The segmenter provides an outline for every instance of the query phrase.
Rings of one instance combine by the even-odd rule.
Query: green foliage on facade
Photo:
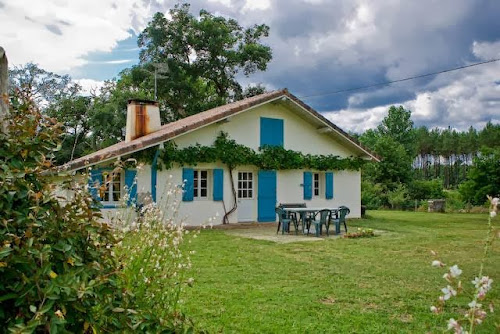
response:
[[[195,145],[180,149],[172,141],[164,143],[164,147],[160,152],[158,162],[161,162],[167,168],[172,168],[173,163],[189,166],[195,166],[199,163],[211,163],[220,162],[226,165],[231,169],[237,166],[248,165],[256,166],[261,169],[274,170],[309,169],[325,171],[328,170],[359,170],[366,160],[358,157],[341,158],[335,155],[318,155],[304,154],[300,152],[286,149],[278,146],[263,146],[258,152],[246,146],[239,144],[234,140],[229,138],[227,133],[221,132],[214,142],[212,146]],[[152,160],[146,160],[147,164]]]

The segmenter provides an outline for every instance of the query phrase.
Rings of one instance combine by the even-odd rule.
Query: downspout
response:
[[[229,222],[228,218],[237,208],[237,195],[234,184],[233,173],[233,168],[230,166],[228,166],[229,170],[229,174],[231,183],[231,187],[233,195],[233,205],[230,211],[226,212],[222,220],[223,224],[228,224]],[[224,205],[224,210],[225,208],[225,203]]]

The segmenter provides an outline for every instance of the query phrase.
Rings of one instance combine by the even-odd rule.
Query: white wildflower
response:
[[[443,291],[444,297],[443,295],[444,300],[448,300],[449,299],[453,296],[456,296],[457,292],[449,285],[445,288],[441,289],[442,293]]]
[[[462,271],[457,265],[453,265],[455,266],[450,267],[450,275],[454,278],[455,278],[461,275]]]
[[[472,309],[476,309],[476,308],[478,309],[482,307],[482,304],[479,304],[474,300],[467,305]]]
[[[454,329],[455,327],[459,325],[457,321],[453,318],[450,318],[448,321],[448,330]]]
[[[435,267],[443,267],[444,265],[441,261],[437,260],[433,260],[435,261],[432,261],[432,266]]]

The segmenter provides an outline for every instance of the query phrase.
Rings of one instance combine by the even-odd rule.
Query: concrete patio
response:
[[[295,234],[293,227],[291,233],[281,234],[281,229],[278,234],[276,233],[277,227],[277,223],[241,223],[239,224],[219,225],[213,228],[226,230],[227,234],[245,238],[270,241],[278,243],[307,242],[315,242],[322,241],[326,239],[332,239],[341,238],[343,235],[335,235],[331,232],[330,236],[326,236],[325,230],[321,237],[315,237],[314,230],[308,236],[301,233]]]

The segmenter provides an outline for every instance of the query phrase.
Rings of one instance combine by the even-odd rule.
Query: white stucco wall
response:
[[[303,172],[306,170],[293,170],[291,171],[278,171],[277,176],[277,197],[278,203],[305,203],[309,207],[316,207],[335,208],[344,205],[350,208],[350,213],[348,218],[359,218],[361,215],[360,209],[361,203],[361,175],[359,171],[334,171],[334,188],[333,199],[326,199],[325,194],[324,183],[320,186],[320,195],[316,197],[313,196],[311,200],[303,200]],[[324,172],[320,172],[322,180],[324,182]]]
[[[241,144],[256,150],[260,147],[260,117],[278,118],[284,120],[284,148],[311,154],[334,154],[346,158],[353,153],[334,140],[330,134],[319,132],[314,125],[310,124],[295,113],[283,106],[270,103],[265,105],[230,117],[228,122],[216,123],[178,137],[174,140],[179,148],[190,146],[197,142],[202,145],[211,146],[221,131],[227,132],[230,138]]]

